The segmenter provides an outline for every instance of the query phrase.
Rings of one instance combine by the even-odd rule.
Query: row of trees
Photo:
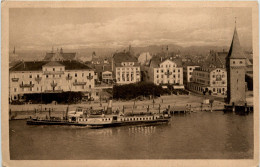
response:
[[[162,89],[162,87],[160,86],[158,86],[152,83],[146,82],[140,82],[135,84],[119,85],[115,85],[113,88],[113,98],[116,99],[121,99],[128,100],[136,98],[140,96],[147,97],[151,95],[155,97],[158,97],[163,94],[167,93],[166,90]]]
[[[82,100],[83,94],[82,92],[63,92],[61,93],[42,93],[28,94],[24,94],[24,96],[25,102],[40,103],[42,102],[44,104],[52,103],[54,101],[58,102],[56,103],[66,104],[71,103],[69,104],[76,103],[77,103]]]

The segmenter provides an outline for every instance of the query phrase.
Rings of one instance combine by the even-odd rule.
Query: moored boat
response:
[[[67,125],[82,126],[86,126],[94,128],[106,127],[119,126],[129,125],[148,124],[165,123],[169,121],[170,117],[168,114],[151,113],[147,114],[135,114],[125,115],[121,113],[122,114],[111,114],[107,115],[103,114],[97,114],[93,115],[88,113],[90,112],[79,110],[77,110],[73,112],[69,112],[68,116],[64,119],[63,119],[52,117],[46,119],[40,118],[32,118],[28,120],[27,119],[27,124],[30,125]]]

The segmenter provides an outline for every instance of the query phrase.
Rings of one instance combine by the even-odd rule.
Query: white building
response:
[[[10,69],[9,77],[10,87],[10,100],[17,100],[25,94],[40,93],[56,93],[69,91],[80,92],[91,92],[94,87],[94,70],[83,64],[76,61],[39,61],[35,62],[21,62],[11,68]]]
[[[194,91],[202,93],[204,92],[208,92],[209,94],[216,95],[226,95],[227,91],[227,73],[225,68],[207,67],[199,67],[194,70],[192,74],[192,80],[188,85],[189,89],[193,90]]]
[[[157,85],[162,84],[182,85],[183,85],[183,68],[179,59],[174,60],[171,58],[167,58],[165,59],[161,57],[153,57],[150,62],[149,66],[147,68],[146,66],[146,71],[148,71],[147,77],[146,77],[148,81],[152,82]]]
[[[192,72],[193,72],[195,68],[199,67],[198,65],[186,64],[185,66],[184,64],[183,71],[183,81],[184,85],[188,86],[186,85],[192,81]]]
[[[113,55],[112,68],[113,74],[115,77],[117,85],[118,84],[129,84],[139,82],[141,78],[140,67],[140,65],[135,57],[131,56],[129,52],[119,52],[121,53],[116,53]]]

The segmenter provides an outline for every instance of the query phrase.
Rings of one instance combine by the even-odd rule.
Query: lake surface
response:
[[[253,113],[246,116],[241,116],[234,114],[223,114],[223,112],[198,112],[185,115],[177,115],[173,116],[168,124],[152,126],[128,126],[99,129],[91,129],[84,127],[60,126],[34,126],[26,125],[26,120],[14,120],[10,121],[10,154],[12,160],[24,159],[31,160],[39,159],[40,160],[53,160],[72,159],[76,160],[99,159],[244,159],[253,158]]]

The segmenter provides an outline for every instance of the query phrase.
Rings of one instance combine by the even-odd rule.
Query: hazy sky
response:
[[[23,50],[38,49],[46,49],[50,50],[52,46],[57,47],[62,47],[65,49],[74,49],[92,47],[119,47],[131,45],[134,46],[140,46],[168,44],[176,44],[182,46],[190,46],[194,45],[198,46],[208,45],[229,46],[233,35],[235,17],[237,17],[237,28],[241,44],[245,47],[250,47],[252,44],[252,16],[250,8],[148,8],[94,8],[54,9],[10,9],[10,49],[15,45],[17,49]]]

